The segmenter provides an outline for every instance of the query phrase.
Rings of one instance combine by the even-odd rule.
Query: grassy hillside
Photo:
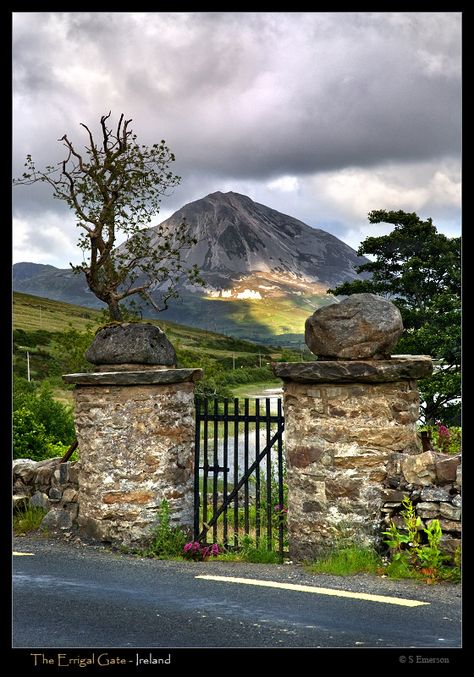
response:
[[[90,330],[95,331],[104,321],[104,317],[101,311],[21,293],[13,292],[13,329],[22,329],[28,331],[62,332],[71,329],[82,331]],[[167,335],[172,343],[191,348],[195,347],[213,354],[216,349],[224,355],[231,356],[236,352],[254,354],[259,352],[268,353],[269,349],[241,339],[237,339],[204,329],[195,328],[164,320],[160,319],[145,320],[160,327]]]
[[[49,379],[54,386],[56,396],[60,399],[70,400],[60,374],[93,369],[83,358],[85,350],[92,340],[94,331],[105,321],[102,312],[66,303],[15,292],[13,296],[13,325],[14,329],[13,358],[14,373],[25,378],[27,374],[27,353],[29,358],[31,379],[38,381]],[[281,384],[280,380],[274,377],[269,367],[270,362],[281,360],[299,361],[302,356],[299,352],[262,345],[201,329],[189,327],[168,321],[149,320],[163,329],[176,349],[179,367],[200,367],[204,369],[207,392],[211,393],[215,387],[222,394],[227,388],[227,395],[243,395],[262,386],[268,387]],[[310,353],[305,359],[311,359]]]
[[[100,322],[101,312],[96,310],[40,297],[17,292],[13,292],[13,329],[42,330],[51,332],[67,330],[70,325],[80,331],[86,330],[89,325],[98,326]]]
[[[194,298],[190,295],[185,295],[171,305],[169,309],[163,313],[165,320],[180,321],[181,317],[188,324],[228,335],[271,346],[284,346],[297,348],[304,340],[304,331],[305,321],[316,309],[334,301],[333,296],[312,294],[310,295],[300,295],[270,297],[263,299],[248,299]]]

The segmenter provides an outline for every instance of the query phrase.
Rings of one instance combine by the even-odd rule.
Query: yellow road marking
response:
[[[34,553],[24,552],[13,551],[13,556],[34,556]]]
[[[316,587],[305,585],[286,583],[256,579],[241,578],[226,576],[200,575],[195,577],[201,579],[258,586],[291,590],[301,592],[306,592],[323,595],[348,598],[383,603],[412,607],[427,605],[431,603],[416,600],[394,597],[326,588]]]

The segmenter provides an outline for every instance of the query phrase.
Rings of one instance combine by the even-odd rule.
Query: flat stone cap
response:
[[[272,363],[272,369],[274,374],[283,380],[304,383],[379,383],[403,380],[411,380],[429,376],[432,372],[433,366],[431,357],[422,355],[411,355],[384,360],[343,360],[290,363]]]
[[[90,386],[99,385],[127,385],[131,386],[136,385],[169,384],[189,381],[194,382],[201,380],[203,374],[202,369],[177,369],[129,371],[119,371],[84,373],[76,373],[63,375],[63,380],[67,383],[72,383],[78,385]]]
[[[105,326],[97,332],[92,343],[85,353],[86,359],[93,364],[99,365],[130,364],[145,364],[175,366],[177,360],[175,350],[163,331],[158,327],[149,323],[118,323]]]

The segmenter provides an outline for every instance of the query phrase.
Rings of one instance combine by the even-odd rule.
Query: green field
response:
[[[83,361],[84,350],[90,342],[96,329],[104,322],[104,314],[100,311],[26,294],[13,292],[13,326],[14,330],[13,359],[14,374],[27,377],[27,352],[30,363],[30,378],[37,381],[52,379],[56,397],[64,402],[71,403],[71,392],[61,384],[61,374],[93,368]],[[268,388],[281,386],[281,381],[273,376],[269,366],[272,361],[284,360],[299,361],[302,353],[258,344],[209,331],[158,319],[148,321],[160,327],[166,334],[177,351],[179,367],[203,367],[207,378],[216,378],[228,386],[231,395],[241,397],[256,395]],[[65,340],[69,335],[69,345]]]
[[[51,332],[67,330],[70,325],[79,331],[86,330],[88,325],[99,326],[101,312],[96,310],[17,292],[13,292],[13,329],[42,330]]]
[[[187,294],[172,304],[164,314],[165,320],[180,321],[182,317],[189,325],[203,327],[218,333],[270,346],[290,347],[297,349],[304,344],[304,333],[305,321],[316,309],[333,302],[331,295],[298,295],[270,297],[263,299],[233,299],[197,298]]]
[[[22,329],[27,331],[42,330],[49,332],[61,332],[72,328],[81,331],[91,330],[95,331],[105,321],[101,311],[62,302],[17,292],[13,292],[13,329]],[[160,319],[147,319],[146,321],[158,326],[164,331],[172,343],[191,348],[195,347],[204,352],[213,355],[217,349],[222,356],[231,357],[235,354],[268,354],[272,352],[279,353],[278,349],[270,351],[268,347],[203,329],[183,325]]]

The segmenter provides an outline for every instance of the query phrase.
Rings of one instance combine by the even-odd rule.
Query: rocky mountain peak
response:
[[[254,201],[247,196],[238,193],[217,191],[185,205],[154,229],[158,238],[159,229],[172,230],[185,220],[198,244],[183,256],[187,265],[196,265],[203,273],[216,274],[230,278],[236,275],[263,272],[285,275],[310,282],[316,282],[329,287],[357,277],[354,267],[364,261],[354,250],[334,236],[320,229],[313,228],[297,219]]]

